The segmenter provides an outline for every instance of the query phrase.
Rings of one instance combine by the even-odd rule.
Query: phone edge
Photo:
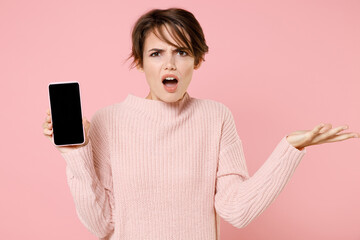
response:
[[[53,131],[52,137],[52,141],[55,146],[60,146],[58,147],[65,146],[78,146],[84,144],[86,140],[85,129],[84,130],[83,117],[82,102],[81,98],[82,94],[81,92],[80,83],[77,81],[70,81],[66,82],[52,82],[48,83],[48,100],[50,112],[51,118],[51,122],[53,122],[51,111],[50,91],[50,85],[65,84],[70,83],[74,83],[78,84],[79,88],[80,104],[80,108],[82,123],[83,141],[82,143],[70,144],[63,145],[59,145],[55,144],[54,137],[54,133]]]

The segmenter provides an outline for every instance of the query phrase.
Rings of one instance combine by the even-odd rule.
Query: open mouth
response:
[[[166,75],[168,76],[165,75],[162,81],[164,88],[167,92],[172,93],[176,92],[176,90],[178,86],[178,80],[175,75],[171,74]]]
[[[178,80],[174,78],[170,79],[169,77],[168,79],[164,79],[162,82],[163,84],[169,87],[173,87],[177,85],[176,84],[178,83]]]

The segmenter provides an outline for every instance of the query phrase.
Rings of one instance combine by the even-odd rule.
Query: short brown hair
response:
[[[130,67],[139,66],[143,68],[143,49],[146,37],[151,31],[158,37],[159,37],[154,30],[159,30],[161,37],[160,39],[164,40],[169,44],[175,47],[188,49],[191,55],[195,58],[194,65],[197,66],[200,60],[205,61],[204,56],[208,51],[209,47],[207,46],[201,26],[192,13],[186,10],[179,8],[170,8],[166,9],[152,9],[141,16],[134,25],[132,31],[132,51],[130,55],[126,60],[132,57],[134,58]],[[177,46],[170,42],[164,35],[161,27],[166,25],[165,24],[169,25],[171,30],[170,34],[180,46]],[[184,31],[190,36],[190,41],[185,35]]]

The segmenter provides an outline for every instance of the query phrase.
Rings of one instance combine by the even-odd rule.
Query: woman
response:
[[[242,142],[237,133],[233,116],[228,107],[221,103],[212,100],[191,98],[187,91],[194,70],[199,68],[208,50],[201,26],[191,13],[183,9],[171,8],[166,10],[155,9],[142,15],[133,28],[132,40],[133,46],[131,55],[138,70],[144,73],[151,90],[145,99],[129,94],[124,101],[98,110],[94,115],[90,124],[84,117],[83,121],[86,131],[86,142],[81,146],[57,147],[67,163],[66,174],[80,220],[93,234],[102,239],[219,239],[219,216],[238,228],[244,227],[265,210],[281,191],[306,152],[305,146],[341,141],[360,134],[356,133],[339,133],[346,128],[342,126],[332,129],[331,124],[320,124],[311,130],[297,131],[283,137],[262,167],[250,178],[243,153]],[[45,135],[50,139],[52,134],[50,110],[43,125]]]

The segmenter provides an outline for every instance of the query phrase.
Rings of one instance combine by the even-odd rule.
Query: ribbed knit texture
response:
[[[300,151],[288,143],[285,135],[258,171],[250,178],[246,164],[242,144],[237,132],[233,115],[227,106],[214,100],[193,98],[186,92],[182,99],[175,103],[170,103],[142,98],[129,94],[124,101],[98,110],[92,117],[89,132],[89,142],[86,146],[62,154],[67,163],[66,172],[69,187],[74,200],[78,217],[87,229],[100,239],[123,240],[220,240],[219,216],[237,228],[244,227],[265,210],[281,191],[292,175],[307,150]]]

